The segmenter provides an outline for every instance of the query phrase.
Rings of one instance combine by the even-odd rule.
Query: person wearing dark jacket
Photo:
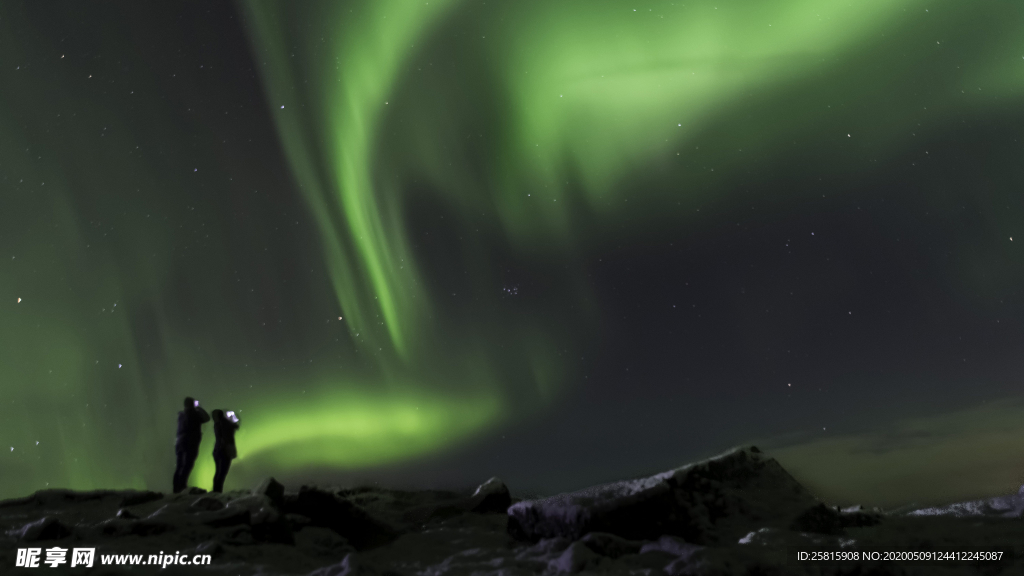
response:
[[[178,493],[184,490],[198,454],[202,434],[201,426],[210,420],[210,416],[203,408],[199,407],[199,402],[190,397],[186,397],[184,401],[184,409],[178,413],[178,423],[175,450],[177,463],[173,479],[173,492]]]
[[[223,410],[217,409],[213,411],[213,422],[216,441],[213,451],[216,469],[213,481],[213,492],[223,492],[223,485],[230,467],[232,459],[237,458],[237,453],[234,436],[239,427],[239,421],[233,412],[228,412],[226,416]]]

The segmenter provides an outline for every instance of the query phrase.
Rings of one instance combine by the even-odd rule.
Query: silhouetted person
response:
[[[173,492],[178,493],[184,490],[198,454],[202,434],[201,429],[202,424],[210,420],[209,414],[202,408],[198,406],[198,402],[189,396],[184,399],[184,410],[179,412],[175,450],[177,462],[173,480]]]
[[[223,410],[217,409],[213,411],[213,424],[216,441],[213,451],[216,469],[213,481],[213,492],[222,492],[224,483],[230,467],[232,459],[237,458],[237,453],[234,436],[239,427],[238,419],[233,412],[228,412],[226,416]]]

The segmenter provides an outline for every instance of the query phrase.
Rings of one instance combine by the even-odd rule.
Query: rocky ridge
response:
[[[400,491],[366,487],[335,489],[304,486],[292,492],[271,478],[250,491],[209,494],[195,488],[175,496],[149,491],[97,491],[43,490],[29,496],[0,502],[0,567],[14,569],[18,548],[96,547],[95,567],[46,569],[46,573],[99,574],[151,574],[154,566],[100,565],[103,555],[210,554],[210,566],[167,566],[161,574],[343,576],[523,576],[531,574],[622,574],[650,576],[753,574],[1013,574],[1017,568],[1012,563],[918,565],[905,563],[825,564],[794,562],[794,550],[820,549],[854,551],[878,548],[918,550],[1011,547],[1024,540],[1021,518],[1024,494],[896,513],[826,506],[756,447],[746,447],[662,473],[538,499],[517,501],[499,478],[490,479],[472,491]]]

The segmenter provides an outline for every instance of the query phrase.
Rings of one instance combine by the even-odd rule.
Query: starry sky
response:
[[[1024,10],[1014,3],[917,0],[820,1],[421,0],[231,3],[0,3],[0,498],[48,487],[170,489],[176,413],[185,394],[239,414],[238,454],[225,489],[246,488],[269,474],[289,484],[374,482],[399,487],[469,486],[497,474],[518,494],[540,494],[667,469],[748,442],[763,447],[820,496],[833,502],[896,505],[1003,493],[1024,483],[1024,157]],[[212,429],[207,428],[192,484],[212,485]]]

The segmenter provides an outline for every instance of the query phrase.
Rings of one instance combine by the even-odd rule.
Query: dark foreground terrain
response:
[[[891,512],[831,508],[819,502],[773,459],[751,446],[650,477],[624,481],[537,500],[515,501],[501,482],[493,478],[471,494],[436,491],[411,492],[365,488],[336,490],[304,486],[292,493],[270,478],[250,492],[207,494],[197,488],[179,495],[134,491],[92,491],[44,490],[24,498],[0,501],[0,574],[180,574],[353,576],[357,575],[508,576],[536,574],[711,575],[752,575],[1024,574],[1024,560],[1015,563],[1011,556],[1024,542],[1024,496],[1015,495],[936,508]],[[1005,550],[1002,561],[933,560],[924,562],[859,560],[840,562],[796,561],[798,551],[854,554],[919,551],[937,552],[992,551]],[[211,555],[209,566],[104,565],[104,556],[139,555],[144,565],[150,555]],[[73,548],[96,548],[93,567],[69,567]],[[41,548],[38,568],[17,568],[18,549]],[[66,563],[54,569],[45,563],[48,548],[67,549]]]

